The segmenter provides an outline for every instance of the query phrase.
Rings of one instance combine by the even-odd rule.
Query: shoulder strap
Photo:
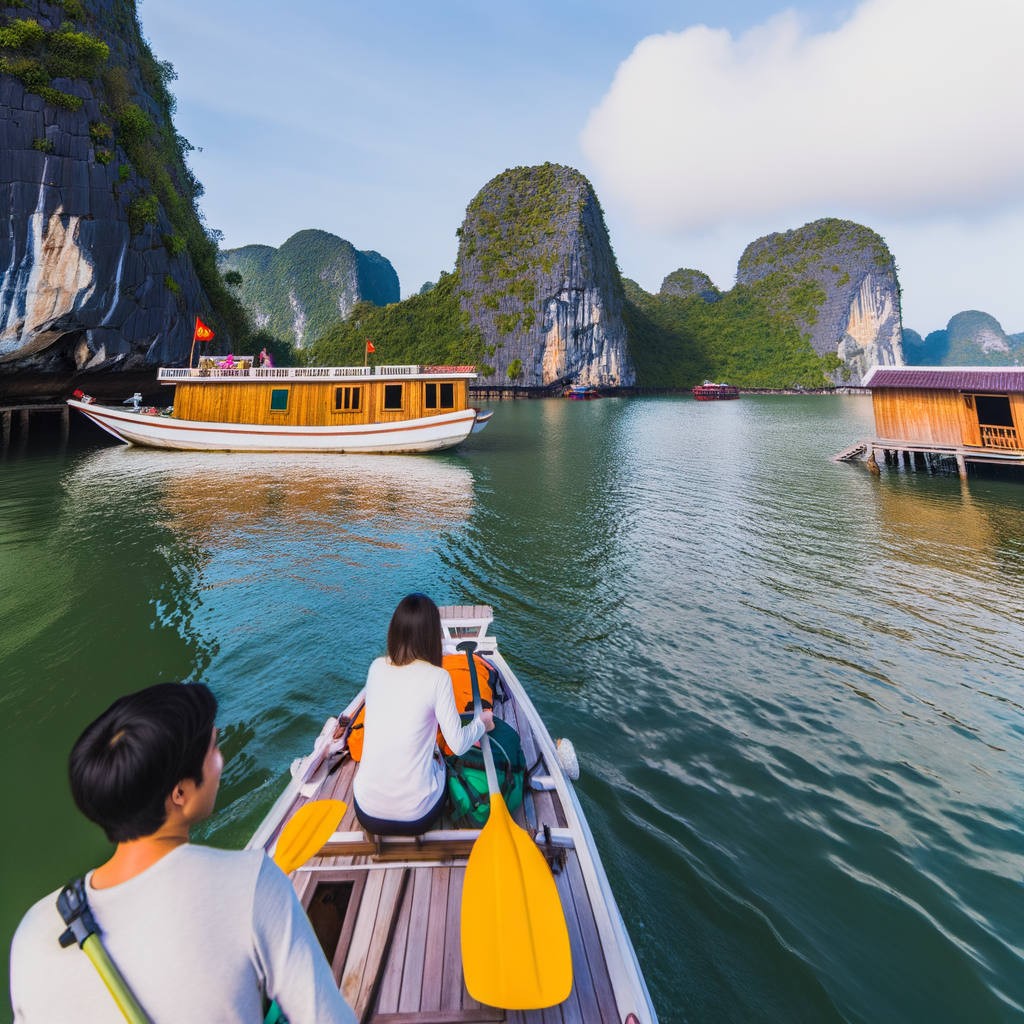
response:
[[[117,1005],[129,1024],[151,1024],[151,1020],[139,1004],[100,940],[99,929],[89,907],[84,878],[77,878],[68,884],[58,896],[57,907],[68,929],[59,938],[61,946],[65,948],[77,942],[93,964]]]

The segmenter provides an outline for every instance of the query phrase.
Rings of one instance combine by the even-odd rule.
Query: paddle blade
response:
[[[348,805],[343,800],[314,800],[302,806],[287,823],[278,840],[274,856],[275,863],[287,874],[298,868],[318,852],[340,824]]]
[[[568,998],[572,985],[572,959],[566,923],[558,892],[547,862],[531,836],[512,821],[501,794],[492,794],[489,818],[469,857],[463,886],[461,916],[462,958],[467,991],[476,1001],[490,1006],[508,1009],[538,1009],[556,1005]]]

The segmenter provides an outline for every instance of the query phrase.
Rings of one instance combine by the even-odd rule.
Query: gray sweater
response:
[[[262,851],[227,851],[187,844],[174,850],[141,874],[117,886],[97,891],[88,886],[88,897],[106,949],[154,1024],[261,1024],[263,992],[277,1000],[291,1024],[355,1024],[355,1016],[341,996],[318,941],[288,879]],[[77,945],[63,949],[57,940],[64,928],[54,892],[34,905],[23,918],[12,943],[10,988],[16,1024],[124,1024],[124,1019],[91,962]]]

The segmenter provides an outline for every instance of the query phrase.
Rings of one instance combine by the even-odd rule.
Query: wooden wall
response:
[[[872,394],[877,437],[881,439],[912,441],[925,443],[978,446],[982,444],[977,415],[972,395],[949,390],[896,388],[875,389]],[[1018,437],[1024,439],[1024,395],[1012,393],[1009,397]]]
[[[174,418],[206,422],[324,426],[339,424],[361,424],[404,421],[467,409],[468,390],[466,380],[454,381],[454,409],[427,409],[424,405],[425,380],[389,381],[365,380],[314,382],[285,379],[255,382],[215,381],[177,383],[174,398]],[[354,411],[335,411],[335,391],[337,387],[361,387],[360,410]],[[403,389],[403,410],[383,410],[385,384],[400,383]],[[270,411],[271,391],[284,388],[289,390],[287,412]]]

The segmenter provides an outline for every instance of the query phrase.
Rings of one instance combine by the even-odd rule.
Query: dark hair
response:
[[[416,660],[420,660],[442,667],[442,630],[440,616],[437,606],[428,596],[415,592],[402,599],[392,617],[387,634],[387,652],[389,660],[396,666],[404,666]]]
[[[218,703],[208,688],[201,684],[161,683],[118,699],[82,733],[69,755],[68,769],[71,792],[78,808],[88,819],[101,826],[111,842],[126,842],[155,833],[166,822],[166,800],[180,780],[191,779],[201,786],[203,779],[203,762],[208,751]]]

